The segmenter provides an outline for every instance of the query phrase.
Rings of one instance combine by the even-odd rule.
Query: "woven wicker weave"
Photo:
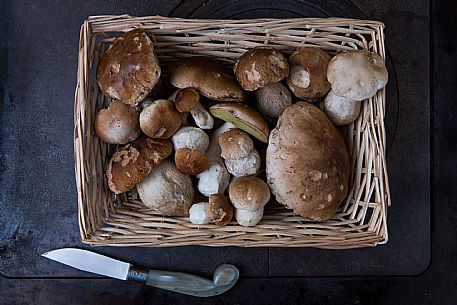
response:
[[[91,17],[82,25],[80,38],[79,61],[74,113],[75,117],[74,141],[76,178],[78,194],[78,210],[80,231],[83,242],[95,245],[128,246],[176,246],[197,245],[212,246],[349,248],[373,246],[388,241],[386,215],[390,200],[385,153],[386,138],[384,124],[385,102],[385,90],[381,90],[372,98],[363,102],[362,111],[357,121],[347,127],[347,139],[350,151],[352,171],[348,198],[334,218],[321,224],[306,220],[275,204],[267,205],[264,218],[256,227],[240,227],[234,220],[226,228],[213,225],[193,225],[186,217],[165,217],[154,211],[144,207],[134,194],[114,196],[107,187],[104,175],[104,166],[116,147],[102,142],[94,134],[93,124],[96,112],[109,103],[109,99],[103,96],[96,83],[94,73],[101,55],[111,40],[121,33],[140,26],[152,37],[160,63],[164,64],[175,59],[198,54],[217,58],[232,63],[249,48],[265,45],[273,46],[288,55],[302,45],[324,48],[332,55],[341,50],[361,49],[373,51],[385,58],[383,23],[373,21],[342,19],[265,19],[243,20],[193,20],[159,17],[132,17],[125,15]]]

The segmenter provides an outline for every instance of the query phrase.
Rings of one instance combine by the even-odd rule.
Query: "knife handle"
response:
[[[140,268],[133,266],[130,269],[127,276],[127,280],[131,280],[143,283],[147,285],[184,294],[200,297],[208,297],[221,294],[232,288],[238,279],[239,275],[239,271],[235,266],[228,264],[223,264],[216,269],[212,281],[202,277],[185,273],[159,270],[149,270]]]

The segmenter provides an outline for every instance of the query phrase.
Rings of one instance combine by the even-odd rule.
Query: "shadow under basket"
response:
[[[97,112],[111,101],[102,94],[97,85],[95,73],[100,57],[113,39],[122,33],[139,27],[146,31],[153,40],[158,58],[163,68],[168,62],[185,57],[199,55],[211,57],[233,64],[244,52],[253,47],[269,45],[289,55],[299,47],[308,46],[323,48],[332,55],[343,50],[367,50],[377,53],[385,60],[383,24],[375,21],[334,18],[314,19],[192,20],[154,16],[150,17],[122,16],[92,16],[81,26],[78,71],[74,110],[75,123],[74,132],[75,167],[78,197],[78,216],[82,242],[94,245],[163,247],[196,245],[209,246],[274,247],[352,248],[373,246],[387,242],[388,238],[386,216],[390,198],[385,154],[386,138],[384,123],[385,105],[385,89],[380,90],[374,97],[362,102],[361,114],[357,120],[346,128],[345,133],[350,153],[351,166],[350,189],[348,196],[332,219],[320,223],[307,220],[276,204],[267,205],[263,220],[256,227],[241,227],[234,221],[225,227],[210,225],[194,225],[185,217],[166,217],[142,205],[133,193],[114,196],[108,188],[104,175],[104,169],[110,157],[117,147],[100,141],[95,134],[93,124]]]

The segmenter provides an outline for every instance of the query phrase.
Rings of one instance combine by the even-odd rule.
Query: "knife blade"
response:
[[[228,264],[222,264],[215,270],[212,281],[195,275],[177,272],[158,270],[150,270],[134,266],[128,263],[86,250],[74,248],[63,248],[47,252],[41,255],[47,258],[77,269],[105,276],[122,280],[128,280],[140,282],[150,286],[185,294],[200,297],[208,297],[218,295],[227,291],[233,287],[239,278],[239,271],[235,266]]]

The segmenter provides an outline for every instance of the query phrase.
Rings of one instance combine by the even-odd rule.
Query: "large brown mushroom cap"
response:
[[[327,79],[327,70],[328,64],[331,58],[323,49],[314,47],[303,47],[291,55],[289,59],[289,65],[291,70],[287,82],[290,89],[298,98],[311,99],[319,98],[327,94],[330,90],[331,86]]]
[[[97,80],[100,87],[105,95],[121,101],[126,104],[135,106],[145,98],[158,82],[161,74],[161,70],[154,53],[154,48],[151,40],[143,30],[139,29],[135,29],[124,34],[113,41],[110,47],[102,57],[97,70]]]
[[[188,57],[190,58],[181,59],[170,64],[169,69],[170,77],[170,81],[176,88],[195,88],[202,95],[213,100],[220,101],[243,102],[245,97],[243,92],[234,78],[230,70],[214,59],[203,57]]]
[[[374,96],[378,90],[382,89],[387,84],[388,78],[388,73],[383,59],[376,53],[365,51],[350,51],[340,53],[333,57],[328,66],[327,76],[335,95],[347,98],[356,101],[360,101]]]
[[[115,152],[109,162],[106,172],[107,181],[110,190],[117,194],[129,191],[138,183],[142,181],[152,170],[166,158],[171,155],[173,148],[173,144],[168,140],[156,140],[143,136]]]
[[[182,114],[177,111],[173,102],[168,100],[157,100],[150,105],[143,109],[140,115],[140,126],[143,132],[147,135],[152,138],[166,139],[171,137],[179,128],[181,124],[182,120]]]
[[[141,132],[139,124],[139,113],[138,111],[119,101],[112,101],[110,105],[107,109],[103,109],[98,112],[95,121],[95,131],[98,137],[105,142],[112,144],[125,144],[132,141],[138,137]]]
[[[289,68],[288,61],[282,53],[270,47],[258,47],[248,51],[241,56],[236,63],[234,69],[236,78],[243,89],[250,91],[252,91],[264,86],[269,83],[278,82],[285,78],[289,73]]]
[[[331,218],[335,213],[340,203],[345,199],[348,189],[348,181],[350,172],[349,157],[345,142],[341,134],[320,109],[308,103],[298,102],[284,110],[278,121],[276,128],[271,131],[266,157],[266,171],[268,183],[278,202],[300,215],[314,220],[321,221]]]

